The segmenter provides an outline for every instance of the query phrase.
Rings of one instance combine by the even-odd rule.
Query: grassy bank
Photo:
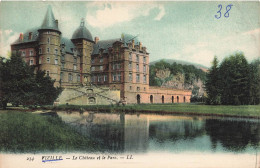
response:
[[[22,112],[14,112],[2,111],[0,114],[0,152],[23,152],[28,152],[32,153],[37,152],[57,152],[80,151],[85,151],[89,152],[94,151],[95,144],[87,138],[74,131],[74,130],[63,122],[58,117],[44,116],[37,114],[28,113]]]
[[[219,116],[224,116],[245,117],[260,118],[260,105],[254,105],[232,106],[226,106],[222,105],[216,106],[209,105],[189,104],[142,104],[141,105],[137,105],[115,106],[89,106],[63,105],[56,107],[55,106],[56,110],[77,110],[82,111],[87,110],[112,112],[118,112],[122,111],[127,112],[135,112],[151,113],[178,114],[196,115]]]

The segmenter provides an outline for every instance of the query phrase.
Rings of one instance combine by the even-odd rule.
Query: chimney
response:
[[[99,37],[95,37],[94,42],[95,40],[95,44],[97,44],[99,40]]]
[[[142,50],[142,44],[143,43],[139,42],[139,50]]]
[[[135,48],[135,42],[136,41],[132,40],[132,48]]]
[[[23,41],[23,33],[20,33],[20,35],[19,40],[22,41]]]
[[[58,28],[58,20],[55,20],[56,27]]]

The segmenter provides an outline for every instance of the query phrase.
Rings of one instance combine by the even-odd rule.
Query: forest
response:
[[[207,99],[206,103],[208,104],[217,105],[221,104],[226,105],[255,105],[260,103],[260,59],[253,60],[250,64],[248,62],[243,53],[239,52],[241,53],[236,53],[227,57],[220,63],[215,56],[211,67],[206,77],[205,87],[207,95]]]

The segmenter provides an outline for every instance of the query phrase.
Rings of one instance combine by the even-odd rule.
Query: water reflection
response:
[[[168,115],[125,115],[124,113],[118,114],[94,113],[92,112],[76,113],[57,112],[61,119],[72,126],[83,135],[87,136],[97,142],[101,146],[103,150],[110,152],[137,152],[144,153],[152,151],[164,151],[172,152],[193,151],[234,152],[247,153],[254,152],[255,148],[259,147],[260,137],[260,122],[256,120],[226,119],[220,119],[197,117],[199,118]]]
[[[244,120],[240,121],[234,120],[222,120],[212,119],[208,119],[207,118],[205,127],[206,131],[206,134],[209,135],[212,143],[212,148],[216,150],[216,144],[219,142],[226,150],[235,151],[243,151],[249,146],[256,148],[259,146],[260,138],[260,123],[258,122],[248,121]]]

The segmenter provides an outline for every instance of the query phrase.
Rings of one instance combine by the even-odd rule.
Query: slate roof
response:
[[[61,39],[61,44],[65,44],[65,51],[68,53],[74,54],[73,53],[72,47],[74,50],[75,46],[71,40],[67,38],[63,37]]]
[[[72,39],[85,39],[89,41],[93,42],[93,39],[91,34],[89,30],[84,26],[84,22],[81,22],[81,25],[75,30],[73,34]]]
[[[57,24],[56,25],[56,21],[52,11],[51,6],[48,6],[47,12],[45,16],[44,20],[40,29],[44,29],[55,30],[59,32],[60,32],[60,31]]]
[[[108,53],[108,49],[113,46],[114,43],[117,42],[121,42],[125,45],[123,46],[127,46],[127,44],[132,42],[133,38],[135,41],[135,45],[138,45],[140,42],[137,37],[138,36],[134,36],[129,34],[123,34],[122,33],[121,38],[112,39],[108,40],[102,40],[100,41],[96,44],[94,44],[94,49],[92,55],[98,54],[100,49],[103,49],[104,50],[103,53]]]
[[[39,35],[38,29],[40,28],[34,28],[27,31],[27,32],[23,34],[23,41],[20,41],[19,36],[18,39],[13,43],[12,44],[12,45],[19,44],[23,43],[32,42],[38,41]],[[29,33],[32,32],[32,39],[29,39]]]
[[[100,49],[104,49],[103,53],[108,53],[108,48],[112,47],[113,43],[118,42],[116,41],[121,41],[121,39],[119,38],[116,39],[104,40],[99,41],[96,45],[95,43],[93,47],[94,49],[92,55],[97,54],[98,54]]]
[[[131,43],[133,39],[135,41],[135,45],[138,45],[140,42],[138,38],[136,37],[138,36],[135,36],[128,34],[123,33],[121,36],[123,42],[127,44],[127,43]]]

